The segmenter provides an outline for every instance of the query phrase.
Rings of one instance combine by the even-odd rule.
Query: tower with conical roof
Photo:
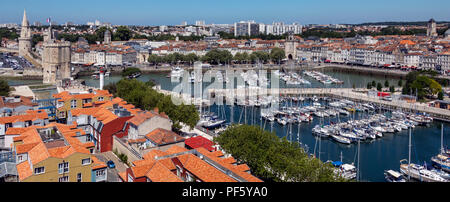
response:
[[[111,44],[111,32],[108,30],[106,30],[104,34],[104,44],[109,45]]]
[[[24,9],[24,12],[21,30],[21,34],[19,40],[19,55],[22,56],[29,55],[31,51],[31,45],[32,37],[31,32],[27,18],[26,12]]]
[[[437,32],[436,21],[434,19],[430,19],[428,23],[427,30],[427,36],[430,37],[436,37],[438,36]]]

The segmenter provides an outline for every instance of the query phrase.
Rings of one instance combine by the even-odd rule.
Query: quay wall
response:
[[[374,103],[384,108],[393,110],[397,109],[401,109],[416,113],[424,113],[430,114],[434,118],[441,121],[450,122],[450,112],[449,110],[432,107],[427,106],[429,105],[418,103],[408,103],[404,101],[392,100],[394,101],[388,101],[377,99],[379,98],[369,97],[366,93],[360,93],[368,90],[362,89],[352,89],[342,88],[338,89],[328,88],[306,88],[302,89],[296,88],[292,88],[290,89],[263,89],[259,90],[239,89],[210,89],[208,93],[209,93],[215,97],[219,96],[236,95],[278,95],[282,96],[295,95],[301,95],[307,97],[316,96],[320,97],[325,96],[333,98],[346,99],[359,102],[367,102]]]

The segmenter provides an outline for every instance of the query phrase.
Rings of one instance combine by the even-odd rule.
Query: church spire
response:
[[[26,10],[24,9],[23,21],[22,22],[22,27],[26,26],[27,28],[29,25],[29,23],[27,19]]]

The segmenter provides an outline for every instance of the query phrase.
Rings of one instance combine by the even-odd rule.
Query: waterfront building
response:
[[[22,56],[29,56],[32,50],[31,48],[32,46],[31,45],[32,35],[31,30],[29,26],[29,22],[27,18],[26,12],[24,9],[23,19],[22,23],[21,32],[19,40],[19,55]]]
[[[73,64],[92,64],[96,66],[105,66],[103,65],[118,66],[128,64],[133,64],[137,62],[138,58],[138,52],[130,46],[122,45],[111,45],[99,44],[95,44],[87,47],[81,48],[76,48],[72,53],[71,60]]]
[[[196,149],[190,150],[177,146],[173,146],[165,151],[157,150],[153,150],[145,154],[142,160],[133,161],[131,167],[119,174],[121,182],[263,182],[260,179],[252,175],[249,168],[246,164],[237,164],[236,160],[232,157],[227,157],[220,151],[211,152],[201,147]]]
[[[44,34],[43,52],[42,56],[43,76],[43,84],[57,84],[62,85],[62,79],[69,79],[71,76],[70,61],[71,63],[71,46],[70,42],[62,40],[60,41],[56,40],[55,32],[53,32],[50,26]]]
[[[448,74],[450,71],[450,51],[448,51],[437,55],[436,64],[440,69]]]
[[[20,182],[101,182],[107,180],[106,164],[98,160],[95,156],[90,153],[90,149],[94,146],[93,142],[89,140],[84,131],[73,126],[53,123],[46,126],[40,127],[28,127],[18,136],[13,138],[13,150],[16,154],[17,168],[18,177]]]

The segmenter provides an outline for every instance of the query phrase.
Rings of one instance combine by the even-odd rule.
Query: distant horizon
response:
[[[0,8],[0,24],[12,23],[21,24],[24,9],[26,9],[29,23],[39,22],[45,25],[47,17],[60,24],[70,22],[81,25],[98,20],[102,22],[108,22],[114,25],[131,25],[142,26],[179,25],[185,21],[191,26],[198,20],[205,21],[205,24],[231,24],[241,21],[253,20],[258,23],[271,24],[275,22],[282,22],[289,24],[296,22],[303,25],[315,24],[320,25],[334,24],[351,25],[367,23],[392,22],[424,22],[432,18],[439,22],[450,22],[450,14],[449,10],[450,1],[442,0],[436,0],[431,3],[425,0],[399,0],[395,1],[383,0],[369,2],[354,0],[342,0],[338,2],[333,0],[322,0],[313,2],[297,0],[281,0],[274,2],[270,0],[249,0],[245,1],[229,0],[225,2],[202,0],[182,1],[184,0],[160,1],[148,1],[130,0],[126,2],[115,0],[103,0],[89,1],[85,0],[71,1],[44,0],[40,1],[25,0],[3,2]]]

